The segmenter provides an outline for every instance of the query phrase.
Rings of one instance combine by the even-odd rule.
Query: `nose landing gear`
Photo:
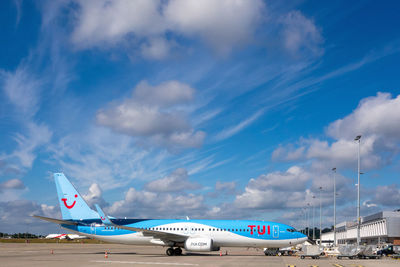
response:
[[[182,249],[178,247],[174,249],[175,248],[171,247],[166,250],[166,254],[169,256],[173,256],[175,255],[177,256],[182,255]]]

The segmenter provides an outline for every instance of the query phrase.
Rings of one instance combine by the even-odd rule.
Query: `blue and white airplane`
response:
[[[243,220],[205,220],[139,219],[119,219],[106,216],[100,207],[96,205],[97,212],[92,210],[63,173],[55,173],[54,176],[62,214],[62,220],[33,215],[37,218],[59,224],[64,228],[87,237],[113,243],[143,245],[158,245],[168,247],[165,253],[169,256],[182,254],[182,250],[198,252],[217,251],[222,247],[278,248],[291,246],[302,243],[307,240],[307,237],[290,226],[279,223],[265,221]]]

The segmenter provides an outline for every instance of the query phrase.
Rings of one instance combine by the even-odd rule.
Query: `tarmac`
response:
[[[194,253],[184,252],[182,256],[167,256],[165,253],[166,248],[149,246],[150,247],[113,244],[96,244],[62,243],[43,244],[37,243],[24,244],[18,243],[0,243],[0,266],[55,266],[59,267],[66,266],[141,266],[145,267],[152,266],[213,266],[242,266],[247,267],[256,266],[279,267],[348,267],[383,267],[400,266],[400,261],[389,258],[374,260],[352,260],[346,259],[338,260],[334,258],[308,259],[302,259],[296,256],[264,256],[262,249],[230,248],[222,248],[220,257],[220,252]],[[107,256],[104,254],[107,250]]]

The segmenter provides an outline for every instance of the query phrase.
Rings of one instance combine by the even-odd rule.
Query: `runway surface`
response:
[[[223,248],[221,257],[220,252],[200,253],[185,253],[181,256],[174,256],[170,257],[165,255],[165,248],[159,247],[146,247],[111,244],[85,244],[73,243],[67,244],[63,243],[45,244],[34,244],[0,243],[0,266],[72,266],[159,266],[236,266],[247,267],[256,266],[279,267],[300,267],[305,266],[332,267],[381,267],[400,266],[400,261],[388,258],[379,260],[338,260],[334,258],[322,258],[318,260],[306,259],[303,260],[298,257],[293,257],[285,256],[279,257],[275,256],[266,257],[261,250],[238,248]],[[109,253],[105,259],[105,251]],[[228,255],[224,255],[227,250]]]

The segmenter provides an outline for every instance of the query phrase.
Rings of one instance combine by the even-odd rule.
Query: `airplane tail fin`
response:
[[[54,176],[55,181],[62,215],[63,220],[77,220],[92,219],[96,219],[100,218],[97,212],[91,209],[75,188],[63,173],[55,173]]]

